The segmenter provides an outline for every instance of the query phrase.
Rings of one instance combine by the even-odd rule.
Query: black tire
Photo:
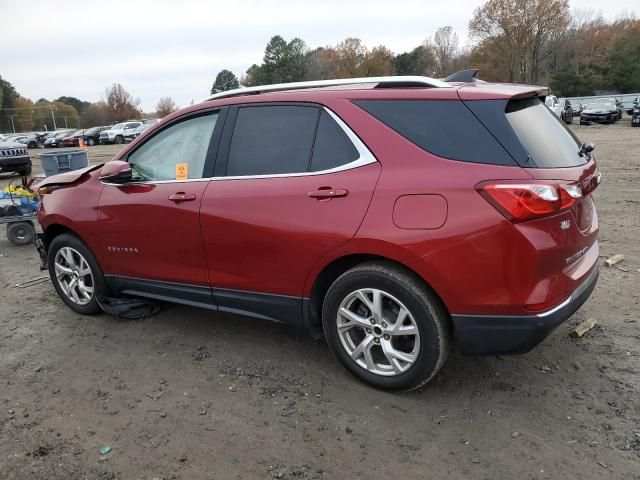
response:
[[[87,143],[89,146],[93,146],[95,145],[95,141],[94,139],[90,137],[87,141]]]
[[[451,331],[449,315],[439,299],[417,276],[390,262],[367,262],[351,269],[339,277],[329,289],[323,303],[323,327],[326,339],[332,352],[344,366],[356,377],[374,387],[387,390],[401,390],[406,391],[418,388],[430,381],[442,367],[450,351]],[[339,335],[337,321],[339,308],[342,302],[356,291],[369,288],[378,289],[400,301],[411,314],[418,329],[420,341],[415,362],[405,371],[388,376],[371,372],[353,360],[345,348]]]
[[[124,138],[120,135],[119,135],[115,137],[115,143],[118,144],[123,144],[124,142]]]
[[[7,237],[10,243],[16,246],[23,246],[33,244],[35,237],[35,229],[32,223],[28,221],[22,222],[7,223]]]
[[[32,171],[32,167],[31,163],[29,163],[22,169],[18,171],[18,174],[21,176],[25,177],[31,175]]]
[[[48,257],[47,257],[49,273],[55,289],[61,299],[72,311],[84,315],[91,315],[99,313],[102,311],[96,298],[99,295],[108,295],[108,288],[105,281],[103,273],[90,249],[75,235],[67,233],[63,233],[55,237],[51,242],[48,249]],[[69,299],[62,289],[55,271],[55,260],[57,252],[64,247],[69,247],[77,251],[86,261],[91,271],[93,282],[93,294],[91,299],[87,304],[83,305],[76,303]]]
[[[36,141],[32,141],[28,144],[28,148],[31,149],[32,149],[37,147],[37,143]]]
[[[572,119],[573,119],[572,115],[568,115],[565,121],[566,124],[572,124]]]

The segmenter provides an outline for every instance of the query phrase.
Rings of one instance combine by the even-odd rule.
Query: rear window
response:
[[[580,143],[575,135],[566,127],[562,121],[547,108],[543,104],[538,97],[508,101],[505,111],[507,120],[530,158],[528,163],[539,168],[551,168],[572,167],[585,164],[587,160],[579,155]]]
[[[450,159],[476,163],[503,165],[516,165],[515,161],[467,107],[459,100],[367,100],[355,102],[356,104],[419,147],[428,152],[438,156]]]

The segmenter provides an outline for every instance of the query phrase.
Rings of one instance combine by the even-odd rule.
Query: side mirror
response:
[[[113,160],[103,165],[100,172],[100,180],[108,183],[123,184],[132,181],[132,171],[129,163],[119,160]]]

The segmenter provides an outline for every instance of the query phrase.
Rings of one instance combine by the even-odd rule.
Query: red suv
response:
[[[388,77],[315,82],[257,87],[225,92],[168,116],[121,151],[113,162],[45,179],[38,217],[44,232],[37,243],[58,295],[74,311],[85,315],[100,312],[97,295],[131,295],[179,303],[286,323],[324,336],[339,361],[357,377],[379,388],[407,390],[424,385],[440,370],[452,346],[467,354],[515,354],[529,351],[583,304],[597,283],[598,222],[591,194],[601,179],[589,144],[582,144],[543,103],[547,89],[533,86],[441,81],[422,77]]]

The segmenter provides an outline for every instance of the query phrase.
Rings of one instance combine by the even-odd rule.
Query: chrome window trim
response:
[[[326,111],[344,132],[355,147],[359,154],[359,156],[356,160],[340,166],[320,171],[279,174],[251,175],[241,176],[228,176],[197,178],[185,180],[151,180],[147,181],[131,182],[124,184],[116,184],[100,181],[106,185],[118,186],[127,185],[154,184],[185,183],[207,181],[235,180],[256,179],[282,178],[312,176],[324,175],[353,169],[373,163],[377,163],[377,160],[368,148],[345,122],[331,110],[324,105],[322,110]]]

